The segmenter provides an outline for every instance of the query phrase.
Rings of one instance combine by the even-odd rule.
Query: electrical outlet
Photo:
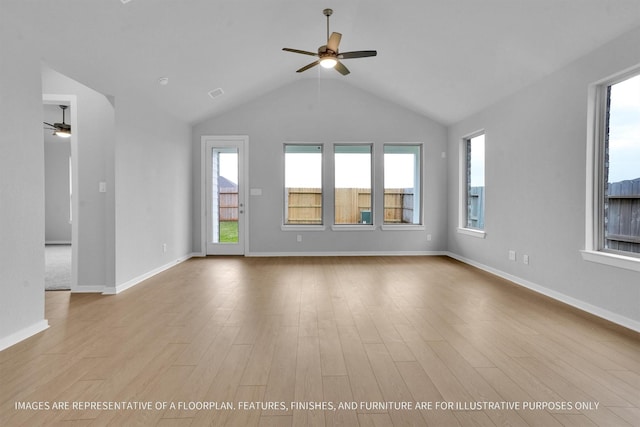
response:
[[[508,255],[510,261],[516,261],[516,251],[512,250],[509,250]]]
[[[165,243],[163,243],[162,248],[164,253],[168,252],[167,251],[167,244]]]
[[[302,235],[300,234],[298,234],[296,238],[298,243],[301,243],[302,241]]]
[[[431,241],[432,240],[432,236],[433,235],[429,234],[427,236],[427,241]]]

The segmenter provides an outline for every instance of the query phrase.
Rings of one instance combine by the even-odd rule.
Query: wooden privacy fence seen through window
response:
[[[627,180],[608,184],[607,195],[605,201],[606,220],[605,231],[606,248],[636,253],[640,253],[640,177],[633,180]]]
[[[219,188],[218,191],[219,203],[218,201],[219,217],[219,221],[238,221],[238,192],[237,188]]]
[[[356,224],[371,223],[371,189],[365,188],[335,188],[335,224]],[[286,224],[322,224],[322,190],[318,188],[287,188],[285,195],[287,199]],[[385,189],[384,200],[384,223],[411,223],[413,215],[413,189]]]

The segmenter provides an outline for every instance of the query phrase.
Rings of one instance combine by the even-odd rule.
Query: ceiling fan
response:
[[[376,56],[378,52],[374,50],[356,51],[340,53],[338,50],[342,34],[337,32],[329,33],[329,17],[333,14],[333,9],[324,9],[323,13],[327,18],[327,44],[319,47],[317,53],[302,50],[287,48],[283,48],[284,51],[319,57],[319,59],[297,70],[298,73],[303,72],[319,64],[325,68],[334,68],[344,76],[351,72],[339,60]]]
[[[65,110],[69,107],[65,105],[58,105],[62,110],[63,114],[63,118],[62,123],[58,123],[50,124],[52,123],[42,122],[50,128],[44,128],[46,129],[54,131],[53,134],[63,138],[67,138],[71,136],[71,125],[65,123]]]

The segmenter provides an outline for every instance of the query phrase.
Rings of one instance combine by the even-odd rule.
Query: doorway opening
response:
[[[204,171],[203,178],[204,201],[206,205],[203,232],[205,255],[244,255],[246,234],[245,230],[246,192],[245,162],[247,137],[218,137],[208,136],[202,138],[202,149]]]
[[[77,123],[76,95],[55,95],[43,94],[43,121],[50,123],[60,122],[62,116],[60,106],[65,106],[65,123],[72,125],[71,138],[61,138],[48,129],[43,129],[45,180],[45,290],[74,290],[77,286],[77,203],[74,197],[77,192],[77,140],[73,130]]]

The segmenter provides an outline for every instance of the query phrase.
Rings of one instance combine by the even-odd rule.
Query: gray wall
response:
[[[78,203],[78,211],[75,220],[77,228],[77,247],[73,248],[77,261],[77,287],[73,290],[84,291],[101,291],[104,286],[114,286],[115,255],[114,248],[115,237],[113,183],[113,156],[115,140],[114,107],[106,96],[60,73],[45,66],[42,70],[43,93],[53,95],[74,95],[77,100],[76,122],[71,130],[77,140],[77,173],[78,187],[76,196]],[[108,191],[104,193],[98,192],[99,182],[106,182]]]
[[[5,15],[0,14],[0,57],[12,59],[0,62],[0,114],[9,124],[0,137],[0,302],[0,350],[45,328],[44,305],[45,177],[43,131],[43,93],[76,96],[78,105],[77,134],[78,138],[79,218],[78,249],[79,291],[114,291],[116,286],[191,255],[191,139],[190,126],[149,105],[135,102],[125,93],[107,97],[72,79],[73,70],[54,71],[41,65],[39,46]],[[98,182],[107,182],[107,193],[98,192]],[[162,251],[160,241],[168,245],[167,253]]]
[[[640,62],[640,28],[619,38],[532,86],[449,128],[449,249],[452,253],[558,294],[565,299],[612,316],[640,322],[640,273],[584,261],[579,251],[585,248],[585,199],[587,107],[587,89],[589,85]],[[458,148],[461,137],[480,129],[486,129],[486,239],[479,239],[456,232],[458,209],[458,186],[459,180]],[[517,262],[508,261],[508,250],[517,250]],[[522,254],[530,255],[530,265],[523,265]]]
[[[441,251],[446,249],[446,232],[442,224],[446,223],[446,161],[441,155],[446,149],[446,131],[445,127],[425,117],[385,101],[339,80],[303,79],[263,96],[237,109],[198,124],[193,128],[194,234],[194,252],[200,252],[201,213],[200,198],[201,185],[200,156],[201,135],[249,135],[249,187],[262,188],[262,196],[251,196],[248,207],[249,219],[250,247],[246,250],[251,254],[339,253],[348,251],[358,253],[384,253]],[[379,226],[375,231],[332,231],[328,223],[325,231],[302,232],[281,231],[284,177],[283,142],[374,142],[374,151],[381,152],[383,142],[425,142],[423,157],[424,174],[422,195],[425,201],[425,231],[382,231]],[[375,188],[382,188],[381,161],[374,171]],[[329,168],[325,167],[324,188],[330,190],[332,179]],[[325,144],[325,166],[330,164],[331,147]],[[332,199],[325,196],[325,210],[332,212]],[[303,234],[303,243],[296,243],[296,234]],[[427,234],[432,234],[432,240],[427,242]],[[380,197],[373,202],[381,205]]]
[[[70,217],[70,191],[69,160],[71,153],[70,139],[57,137],[49,130],[44,130],[45,198],[45,243],[70,243],[72,239]],[[54,123],[62,121],[62,111],[58,105],[45,105],[43,109],[43,121]],[[69,108],[65,114],[65,123],[70,124]]]
[[[21,36],[20,28],[16,28],[8,15],[0,12],[0,77],[0,117],[7,124],[0,135],[0,272],[0,348],[24,338],[47,327],[44,317],[44,152],[42,130],[42,99],[40,61],[31,40]]]
[[[159,268],[173,264],[178,260],[190,256],[192,250],[191,147],[191,127],[146,103],[142,104],[123,94],[117,98],[116,119],[117,127],[116,166],[116,249],[117,261],[116,284],[120,286]],[[167,252],[163,251],[163,243],[167,244]]]

